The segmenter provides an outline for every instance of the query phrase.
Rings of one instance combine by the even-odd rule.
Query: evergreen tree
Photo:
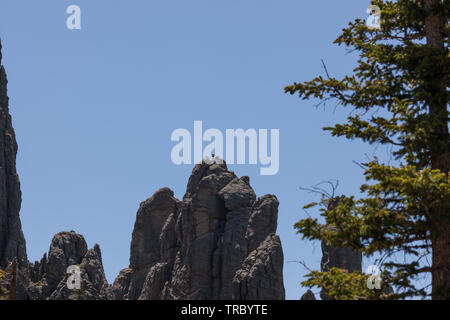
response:
[[[340,299],[404,298],[431,295],[433,299],[450,299],[450,190],[449,186],[450,144],[448,127],[449,113],[448,76],[449,64],[448,45],[450,0],[409,0],[387,1],[376,0],[371,3],[381,9],[380,29],[369,28],[363,20],[358,19],[348,25],[334,42],[343,45],[359,53],[358,63],[352,74],[340,79],[332,78],[326,69],[326,77],[320,76],[308,82],[295,83],[284,90],[291,94],[298,94],[303,99],[337,100],[341,106],[353,109],[345,123],[325,128],[334,136],[343,136],[349,139],[360,139],[368,143],[390,146],[397,165],[384,163],[375,157],[363,165],[367,183],[361,186],[362,198],[344,197],[337,207],[331,210],[320,209],[325,222],[320,224],[319,219],[306,218],[294,225],[303,238],[323,240],[331,244],[360,250],[366,256],[378,254],[382,257],[383,287],[392,286],[396,294],[386,295],[384,290],[370,290],[366,284],[367,275],[359,273],[349,274],[343,270],[333,269],[328,272],[311,272],[303,284],[310,287],[317,286],[326,289],[333,298]],[[415,279],[431,273],[431,291],[418,286]],[[408,259],[397,259],[394,254],[402,252]],[[431,255],[431,263],[423,261]]]

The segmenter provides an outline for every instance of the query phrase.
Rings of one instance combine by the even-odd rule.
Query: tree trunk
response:
[[[450,137],[448,129],[447,92],[448,71],[447,68],[447,50],[444,43],[446,38],[445,29],[447,18],[441,0],[424,0],[424,7],[427,12],[427,16],[425,20],[425,28],[427,45],[434,49],[433,56],[433,65],[437,66],[437,71],[430,80],[430,88],[431,97],[429,103],[429,112],[433,119],[433,138],[430,146],[431,154],[431,165],[432,169],[437,169],[449,175],[450,161]],[[446,200],[438,207],[433,209],[431,214],[432,232],[432,298],[437,300],[446,299],[450,299],[450,228],[449,205],[448,200]]]

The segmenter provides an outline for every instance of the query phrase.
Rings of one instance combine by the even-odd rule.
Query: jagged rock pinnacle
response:
[[[16,171],[16,156],[18,148],[9,110],[9,99],[7,93],[7,78],[4,66],[2,64],[2,46],[0,41],[0,268],[6,269],[8,265],[16,257],[18,265],[17,286],[16,298],[21,299],[26,298],[25,288],[27,285],[27,267],[28,263],[27,259],[25,239],[23,235],[19,214],[21,206],[21,194],[19,177]]]

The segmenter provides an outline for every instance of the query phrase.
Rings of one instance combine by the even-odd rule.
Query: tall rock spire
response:
[[[2,48],[0,40],[0,268],[6,268],[9,262],[16,258],[18,262],[19,272],[24,274],[28,264],[26,252],[26,246],[19,215],[21,204],[21,194],[19,177],[16,171],[16,156],[18,148],[9,110],[9,99],[7,95],[7,79],[5,70],[3,65],[1,65],[2,59],[1,49]],[[17,292],[17,298],[25,298],[21,295],[24,283],[19,283],[18,283]],[[19,275],[19,282],[23,278]]]

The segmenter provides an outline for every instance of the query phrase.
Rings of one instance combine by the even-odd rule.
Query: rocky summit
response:
[[[226,164],[208,163],[204,162],[195,166],[188,182],[186,193],[182,201],[175,198],[172,191],[167,188],[159,190],[150,198],[141,204],[137,214],[131,245],[130,264],[128,268],[122,270],[112,286],[112,295],[114,299],[279,299],[284,299],[283,270],[283,254],[280,240],[276,233],[279,202],[275,196],[267,195],[257,199],[247,177],[238,178],[235,174],[227,169]]]
[[[88,250],[86,242],[83,236],[73,232],[61,232],[54,236],[48,253],[44,255],[40,262],[36,262],[30,265],[29,271],[30,283],[28,290],[29,298],[33,300],[41,300],[45,299],[52,300],[105,300],[110,298],[109,291],[109,287],[104,273],[101,256],[100,247],[96,244],[93,249]],[[70,266],[79,266],[80,270],[81,282],[80,290],[70,290],[67,285],[67,268]]]

